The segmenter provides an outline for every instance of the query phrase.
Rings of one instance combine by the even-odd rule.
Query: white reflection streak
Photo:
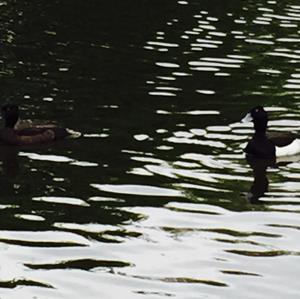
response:
[[[101,191],[122,194],[140,195],[147,196],[153,196],[182,197],[183,195],[180,191],[172,189],[153,186],[142,185],[122,184],[124,185],[102,184],[90,184],[90,186],[95,188]]]
[[[83,200],[79,199],[80,198],[64,197],[47,196],[43,196],[41,197],[36,197],[32,198],[33,201],[37,201],[53,203],[64,204],[74,205],[83,206],[87,206],[85,207],[91,206]]]
[[[147,44],[152,45],[160,46],[165,47],[179,47],[179,45],[177,44],[170,43],[160,42],[156,42],[148,41]]]
[[[93,162],[81,161],[76,160],[65,156],[53,155],[43,155],[35,153],[20,152],[19,155],[20,156],[26,157],[32,160],[45,161],[51,162],[66,163],[70,163],[71,165],[84,166],[98,166],[98,164]]]
[[[166,62],[158,62],[154,63],[158,66],[159,66],[167,68],[179,68],[180,66],[178,64]]]
[[[196,61],[190,61],[189,64],[190,66],[201,67],[214,67],[231,68],[239,68],[242,67],[238,64],[230,64],[214,62]]]

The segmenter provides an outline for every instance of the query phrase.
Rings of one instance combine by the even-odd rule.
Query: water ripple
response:
[[[77,198],[65,197],[56,197],[45,196],[41,197],[33,197],[32,199],[33,201],[44,202],[60,204],[75,205],[88,207],[89,205],[89,204],[82,200]]]
[[[127,194],[135,195],[154,196],[160,196],[181,197],[182,196],[181,192],[176,190],[165,188],[152,186],[132,185],[116,185],[102,184],[104,185],[98,184],[91,184],[91,186],[101,191],[112,193]]]
[[[98,166],[98,164],[93,162],[83,161],[78,161],[71,158],[65,156],[55,155],[49,155],[33,153],[21,152],[20,151],[19,156],[23,157],[27,157],[32,160],[44,161],[53,162],[64,163],[68,163],[71,165],[73,165],[85,167],[93,167]]]
[[[290,1],[246,1],[241,5],[227,0],[220,10],[215,3],[180,1],[169,4],[136,5],[101,3],[75,3],[70,7],[52,2],[44,6],[18,2],[0,4],[2,11],[1,25],[3,53],[0,63],[4,82],[3,93],[23,104],[22,114],[56,120],[84,132],[83,138],[31,150],[6,147],[0,148],[2,181],[0,211],[1,215],[0,248],[2,265],[0,286],[2,298],[114,298],[122,294],[122,298],[139,299],[143,297],[210,298],[272,298],[298,298],[299,294],[299,227],[300,167],[299,157],[278,161],[277,166],[257,169],[246,159],[243,149],[253,132],[253,124],[243,125],[238,120],[254,105],[264,105],[269,113],[271,131],[299,131],[300,123],[299,104],[300,68],[299,32],[300,6]]]
[[[82,260],[70,260],[57,263],[53,264],[25,264],[25,266],[31,269],[36,270],[57,270],[72,269],[91,270],[97,268],[118,268],[132,266],[128,263],[120,261],[100,260],[84,259],[80,259]]]

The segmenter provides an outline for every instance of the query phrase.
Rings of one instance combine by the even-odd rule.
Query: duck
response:
[[[53,141],[65,138],[69,135],[68,129],[57,127],[53,125],[37,126],[33,126],[25,128],[20,129],[17,125],[20,115],[20,111],[18,105],[12,104],[6,104],[1,107],[1,114],[4,121],[4,127],[0,131],[0,139],[4,144],[9,145],[29,145],[47,143],[53,142]]]
[[[248,156],[250,155],[256,158],[269,159],[276,159],[282,157],[292,156],[300,154],[300,141],[299,137],[295,134],[288,132],[267,132],[268,120],[268,114],[262,106],[256,106],[250,110],[247,114],[241,121],[242,123],[253,122],[255,132],[251,139],[248,143],[244,150]]]

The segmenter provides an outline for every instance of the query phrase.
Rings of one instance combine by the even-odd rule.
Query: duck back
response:
[[[276,132],[270,131],[266,133],[268,138],[269,139],[277,146],[281,147],[286,146],[292,143],[298,137],[296,134],[289,132]]]
[[[50,130],[54,132],[55,136],[55,140],[63,139],[69,135],[68,131],[64,128],[58,127],[48,126],[50,127],[39,127],[25,128],[20,130],[16,130],[16,133],[20,136],[34,136],[40,134],[42,134],[48,130]]]
[[[276,154],[274,143],[268,139],[265,135],[261,136],[254,135],[252,139],[250,140],[245,149],[245,152],[248,154],[258,158],[271,159],[275,157],[275,152]]]

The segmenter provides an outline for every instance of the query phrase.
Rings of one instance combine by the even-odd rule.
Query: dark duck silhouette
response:
[[[0,132],[0,136],[2,143],[9,145],[28,145],[45,143],[49,143],[59,139],[62,139],[69,135],[69,133],[67,129],[54,126],[53,124],[49,125],[37,126],[33,126],[25,128],[18,128],[16,125],[19,119],[20,114],[19,109],[17,105],[7,104],[1,107],[2,118],[4,119],[4,127]]]
[[[248,143],[244,151],[245,151],[247,155],[250,155],[256,158],[268,159],[272,159],[281,157],[290,156],[296,155],[300,153],[300,139],[297,138],[297,135],[287,132],[267,132],[268,120],[268,115],[262,106],[257,106],[252,108],[248,114],[242,119],[242,122],[248,122],[252,121],[254,124],[254,128],[255,132],[251,139]]]

